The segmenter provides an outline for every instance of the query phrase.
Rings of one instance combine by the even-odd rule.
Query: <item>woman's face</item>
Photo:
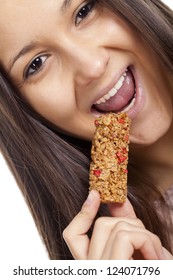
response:
[[[167,132],[172,120],[172,106],[171,87],[167,75],[159,65],[157,60],[150,49],[140,37],[126,24],[119,18],[110,12],[98,6],[97,1],[69,0],[27,0],[23,1],[17,0],[0,0],[0,60],[3,65],[20,90],[22,94],[35,110],[66,133],[91,140],[95,129],[94,121],[97,116],[109,111],[117,112],[125,110],[132,119],[131,136],[131,141],[138,144],[150,144],[157,140]]]

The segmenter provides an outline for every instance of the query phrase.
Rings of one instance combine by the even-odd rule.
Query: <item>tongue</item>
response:
[[[95,109],[99,111],[109,112],[110,111],[116,112],[120,111],[129,104],[133,97],[135,92],[135,85],[134,81],[133,76],[130,70],[128,71],[122,86],[118,91],[115,96],[111,97],[109,100],[104,103],[94,105]]]

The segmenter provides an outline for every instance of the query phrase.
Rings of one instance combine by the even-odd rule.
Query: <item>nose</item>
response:
[[[82,86],[90,84],[93,80],[98,79],[105,73],[109,59],[108,59],[107,55],[100,51],[101,52],[94,55],[93,54],[88,52],[84,54],[86,55],[82,57],[81,55],[80,59],[80,63],[77,65],[79,66],[76,72],[75,80],[76,80],[77,85]]]
[[[74,79],[77,86],[85,86],[91,83],[93,80],[98,79],[104,74],[107,68],[107,66],[109,62],[109,53],[105,48],[92,43],[93,44],[86,44],[83,42],[79,43],[69,45],[68,52],[69,59],[72,69],[74,75]]]
[[[85,49],[80,49],[80,53],[79,50],[76,54],[76,63],[77,61],[76,67],[75,80],[77,85],[80,86],[84,86],[89,84],[94,80],[99,79],[105,72],[106,71],[109,60],[109,58],[108,54],[105,50],[101,48],[96,48],[95,50],[89,49],[87,49],[83,48]]]

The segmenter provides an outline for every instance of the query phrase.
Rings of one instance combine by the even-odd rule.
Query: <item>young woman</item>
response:
[[[111,0],[107,1],[27,0],[22,2],[6,0],[0,0],[0,61],[1,65],[0,84],[0,132],[1,150],[9,165],[25,197],[39,231],[45,243],[51,259],[172,259],[173,247],[172,222],[173,165],[173,31],[173,12],[159,0]],[[110,111],[117,112],[125,110],[132,120],[130,135],[130,147],[128,185],[128,201],[122,205],[100,205],[99,194],[95,191],[91,192],[87,200],[91,141],[95,130],[94,123],[95,117]]]

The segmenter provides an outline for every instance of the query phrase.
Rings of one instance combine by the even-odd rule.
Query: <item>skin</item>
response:
[[[173,152],[171,144],[173,140],[172,119],[173,114],[171,93],[173,86],[171,79],[160,64],[150,48],[145,43],[141,37],[132,30],[122,20],[106,10],[95,5],[86,17],[81,18],[79,12],[87,3],[80,0],[74,1],[66,8],[62,8],[63,0],[30,0],[20,1],[0,0],[0,61],[14,82],[20,90],[22,95],[34,109],[64,132],[84,139],[91,140],[95,129],[94,122],[97,115],[91,111],[92,105],[99,99],[102,92],[109,88],[113,81],[117,81],[128,67],[132,65],[137,89],[138,103],[128,114],[132,119],[131,133],[130,137],[131,143],[131,150],[137,163],[143,164],[143,169],[152,178],[154,183],[159,184],[163,190],[167,189],[173,181],[173,176],[171,171],[173,167]],[[98,194],[92,192],[91,201],[85,203],[80,213],[76,216],[63,235],[74,257],[78,259],[130,259],[134,257],[134,253],[137,249],[147,259],[155,259],[172,258],[165,251],[157,237],[147,231],[137,218],[132,207],[128,202],[128,209],[131,213],[129,218],[124,214],[125,204],[121,207],[114,206],[110,210],[113,217],[96,223],[92,239],[88,240],[86,234],[92,223],[99,207],[99,199]],[[41,63],[38,71],[33,73],[32,63],[37,57]],[[14,63],[14,58],[25,46],[25,51]],[[126,241],[128,250],[122,255],[121,247]],[[32,43],[32,48],[26,50],[27,45]],[[103,245],[100,251],[98,239]],[[100,30],[105,35],[100,37]],[[24,75],[28,70],[31,75]],[[104,229],[106,225],[108,229],[106,233]],[[162,174],[169,174],[166,178]]]
[[[89,240],[87,233],[94,219],[100,205],[99,194],[94,189],[90,193],[81,210],[74,219],[64,231],[63,235],[75,259],[84,260],[92,260],[96,259],[105,260],[109,259],[116,260],[114,259],[122,260],[141,259],[156,260],[173,259],[173,256],[162,246],[158,237],[145,229],[145,228],[141,221],[137,218],[132,206],[128,200],[123,204],[114,204],[108,205],[111,213],[113,217],[102,217],[96,220],[92,237]]]

